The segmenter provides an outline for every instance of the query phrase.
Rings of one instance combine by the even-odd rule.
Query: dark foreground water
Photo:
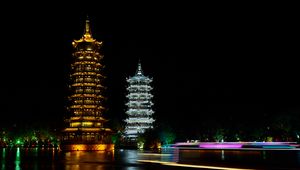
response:
[[[190,169],[192,168],[184,167],[170,166],[164,162],[177,163],[188,165],[198,165],[193,168],[201,168],[202,165],[218,167],[238,168],[265,169],[300,169],[300,150],[290,150],[286,151],[282,150],[269,150],[265,151],[259,150],[186,150],[164,149],[157,151],[116,150],[113,152],[88,152],[82,151],[64,152],[54,149],[30,149],[16,148],[12,149],[4,148],[0,148],[0,167],[2,170],[6,169],[27,170],[46,170],[50,169],[79,170],[105,170],[116,169],[133,170],[156,169]],[[144,163],[139,161],[149,162],[154,161],[151,163]]]

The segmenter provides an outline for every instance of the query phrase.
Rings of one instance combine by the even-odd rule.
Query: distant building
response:
[[[69,85],[71,93],[69,97],[70,103],[68,107],[70,117],[66,119],[67,127],[63,130],[62,145],[62,149],[69,150],[109,150],[113,149],[113,145],[111,145],[110,139],[111,129],[104,127],[104,124],[107,120],[102,117],[102,115],[105,109],[103,103],[104,96],[102,95],[104,87],[102,85],[103,75],[100,73],[103,66],[100,61],[104,57],[100,51],[103,42],[99,42],[92,37],[89,20],[87,18],[85,25],[85,30],[82,38],[78,40],[74,40],[72,44],[74,48],[73,57],[73,61],[71,66],[70,81]]]
[[[150,84],[153,80],[153,79],[143,75],[140,61],[139,63],[136,73],[133,77],[127,78],[128,85],[127,89],[128,93],[127,97],[128,101],[126,104],[128,108],[126,112],[127,115],[125,131],[126,138],[132,141],[134,141],[137,139],[138,135],[144,133],[146,129],[152,128],[152,125],[155,120],[151,116],[155,113],[152,109],[153,104],[152,101],[153,96],[151,93],[152,88]]]

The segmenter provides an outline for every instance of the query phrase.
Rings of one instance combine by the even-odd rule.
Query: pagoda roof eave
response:
[[[102,42],[99,42],[95,39],[91,38],[82,38],[78,40],[72,40],[76,43],[85,42],[98,42],[100,44],[102,44]]]
[[[77,127],[75,128],[67,128],[62,131],[65,132],[75,132],[79,131],[90,132],[101,132],[105,131],[107,132],[111,132],[113,131],[109,128],[93,128],[81,127]]]

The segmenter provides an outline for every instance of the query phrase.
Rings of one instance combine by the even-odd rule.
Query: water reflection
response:
[[[64,153],[64,157],[65,169],[68,170],[90,169],[100,170],[104,170],[106,166],[112,164],[110,163],[114,161],[114,154],[115,153],[111,152],[98,151],[96,152],[78,151],[74,151],[72,152],[68,152]]]
[[[140,169],[135,161],[137,158],[137,153],[134,151],[126,151],[122,152],[118,151],[112,152],[86,152],[82,151],[68,152],[63,152],[59,150],[55,149],[49,149],[27,148],[0,148],[0,162],[1,164],[0,169],[4,170],[6,169],[25,170],[52,169],[100,169],[98,170],[106,169],[110,169],[116,167],[121,167],[124,169]],[[115,158],[115,153],[117,153],[117,158]]]
[[[225,156],[224,151],[223,149],[221,152],[221,159],[224,160],[225,160]]]
[[[15,163],[15,170],[20,170],[21,169],[20,166],[21,161],[20,152],[20,148],[18,147],[16,152]]]
[[[178,163],[184,164],[203,165],[212,165],[232,167],[255,168],[267,169],[280,168],[285,169],[289,169],[293,168],[300,169],[300,160],[296,158],[300,151],[296,149],[292,150],[293,149],[287,150],[270,150],[266,149],[266,150],[261,149],[253,150],[223,150],[213,149],[195,150],[181,149],[179,155],[179,159]]]
[[[140,160],[145,160],[175,163],[181,163],[197,165],[212,165],[217,166],[225,165],[230,167],[240,165],[238,166],[249,167],[249,165],[258,165],[258,164],[266,166],[276,163],[276,166],[286,167],[284,166],[289,165],[296,167],[300,166],[300,151],[253,151],[231,150],[181,150],[170,148],[157,151],[118,150],[111,152],[105,152],[101,151],[95,152],[81,151],[65,152],[55,149],[43,149],[5,148],[0,149],[1,167],[2,170],[6,169],[39,170],[57,169],[74,170],[86,170],[90,169],[95,170],[121,169],[128,170],[138,170],[149,169],[149,165],[137,161]],[[161,169],[163,165],[158,168]]]
[[[262,156],[263,160],[266,160],[266,151],[262,151]]]
[[[2,150],[2,154],[1,165],[1,169],[4,170],[5,168],[6,162],[5,157],[6,159],[6,148],[3,148]]]

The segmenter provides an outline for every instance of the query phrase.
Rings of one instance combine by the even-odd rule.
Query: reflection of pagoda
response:
[[[129,141],[136,141],[139,134],[143,134],[146,130],[153,127],[152,125],[155,120],[151,116],[155,113],[152,109],[153,102],[151,101],[153,96],[151,93],[152,88],[150,84],[153,79],[148,77],[143,74],[140,61],[138,67],[136,73],[133,77],[129,77],[127,80],[128,84],[129,84],[127,89],[129,94],[127,96],[128,100],[127,104],[128,109],[125,114],[129,115],[125,121],[126,123],[125,133],[126,137]]]
[[[71,76],[70,87],[71,95],[69,96],[70,102],[68,109],[70,113],[70,117],[66,121],[69,125],[63,130],[62,147],[63,150],[110,150],[114,148],[110,141],[111,130],[108,128],[104,128],[103,124],[108,121],[101,116],[104,111],[103,102],[103,98],[102,93],[104,88],[101,84],[103,77],[100,71],[103,66],[99,63],[103,57],[99,52],[103,42],[99,42],[92,38],[89,21],[87,18],[85,25],[85,29],[83,37],[79,40],[74,40],[72,44],[74,48],[73,57],[73,62],[71,66],[71,71],[70,78]]]

